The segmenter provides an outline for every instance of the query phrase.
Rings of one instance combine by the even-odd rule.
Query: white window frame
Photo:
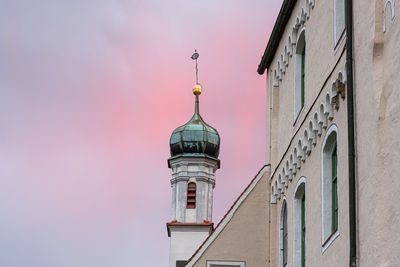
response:
[[[294,52],[295,60],[294,76],[293,97],[293,101],[294,127],[295,127],[298,121],[299,121],[305,106],[306,98],[305,99],[306,91],[306,87],[305,85],[304,92],[304,104],[305,105],[301,106],[301,64],[302,55],[298,53],[299,42],[303,40],[303,46],[306,45],[306,31],[305,33],[306,28],[304,27],[298,32],[297,36],[296,47]],[[306,74],[304,78],[305,79],[304,83],[306,84],[307,76]],[[307,52],[306,55],[307,57]]]
[[[347,0],[334,0],[334,44],[335,52],[336,54],[337,50],[344,38],[345,34],[346,27],[345,22],[345,1]]]
[[[282,262],[283,256],[283,245],[284,241],[283,236],[283,221],[284,219],[283,214],[283,210],[284,204],[286,207],[286,227],[288,227],[287,218],[288,220],[288,207],[285,195],[282,200],[282,202],[280,210],[279,230],[279,266],[282,267],[283,267],[283,260]],[[286,229],[287,231],[289,230],[287,229]],[[287,253],[289,252],[287,251],[286,251]],[[287,247],[286,249],[288,249]]]
[[[331,231],[332,214],[331,205],[332,191],[330,179],[331,179],[332,172],[331,168],[327,168],[332,165],[330,165],[330,156],[329,158],[325,155],[324,151],[327,144],[327,142],[332,133],[335,132],[336,134],[336,140],[337,152],[338,150],[338,129],[336,124],[332,124],[326,132],[321,148],[321,186],[322,198],[321,205],[321,215],[322,219],[321,230],[322,244],[321,242],[322,250],[323,254],[327,249],[339,235],[340,231],[340,205],[339,182],[339,164],[337,164],[337,182],[338,214],[338,224],[337,231],[333,233]]]
[[[306,177],[302,176],[298,181],[295,188],[293,196],[293,267],[301,267],[301,229],[299,229],[299,223],[301,226],[301,200],[296,196],[299,194],[300,186],[304,186],[304,194],[306,194]],[[305,220],[306,226],[307,224],[307,200],[305,204]],[[307,230],[306,231],[305,247],[306,249],[306,263],[307,261]],[[307,195],[306,198],[307,199]]]
[[[244,261],[207,261],[207,267],[222,267],[220,266],[229,267],[245,267],[246,265]]]

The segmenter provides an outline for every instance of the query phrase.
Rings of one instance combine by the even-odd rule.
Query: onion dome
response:
[[[220,138],[216,129],[205,123],[199,113],[199,96],[201,93],[201,86],[197,84],[193,87],[193,92],[196,97],[195,104],[195,112],[191,119],[186,124],[175,129],[172,134],[170,140],[170,149],[171,157],[180,156],[203,156],[210,157],[217,159],[219,154]]]

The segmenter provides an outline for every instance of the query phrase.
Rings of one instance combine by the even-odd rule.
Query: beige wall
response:
[[[357,165],[358,215],[358,253],[360,266],[398,266],[400,261],[400,229],[399,225],[400,217],[400,181],[398,173],[398,169],[400,162],[400,67],[400,2],[395,0],[395,19],[391,21],[389,9],[387,7],[386,28],[386,33],[383,33],[383,6],[386,1],[369,1],[367,5],[360,1],[354,1],[355,16],[354,20],[355,28],[354,36],[355,78],[356,124]]]
[[[332,85],[342,74],[344,78],[345,64],[345,39],[339,46],[335,52],[334,35],[333,1],[316,1],[315,6],[310,12],[309,19],[299,28],[306,27],[306,80],[305,107],[299,120],[294,127],[293,103],[295,60],[294,55],[289,58],[289,64],[279,83],[279,87],[271,87],[274,83],[272,73],[276,67],[287,44],[288,37],[291,33],[296,20],[305,4],[305,1],[297,1],[296,6],[288,23],[268,73],[267,88],[267,95],[273,95],[272,103],[280,102],[278,107],[272,106],[271,138],[271,186],[277,182],[283,190],[272,196],[271,213],[271,229],[270,236],[271,244],[270,248],[271,262],[270,266],[278,266],[279,260],[279,217],[283,198],[287,200],[288,216],[288,265],[293,267],[293,228],[294,196],[296,184],[301,177],[306,177],[306,252],[307,266],[347,266],[349,259],[348,174],[347,111],[346,104],[347,98],[342,99],[339,95],[339,109],[333,109],[334,116],[332,120],[328,120],[326,129],[322,129],[321,136],[314,137],[316,144],[310,146],[311,152],[301,163],[301,168],[296,170],[296,174],[290,176],[292,180],[287,182],[287,187],[277,180],[280,173],[282,178],[286,162],[292,155],[299,139],[304,140],[304,131],[308,126],[309,121],[313,119],[314,113],[318,111],[321,103],[326,103],[326,94],[332,95]],[[327,130],[332,123],[338,127],[338,165],[339,209],[339,235],[325,251],[322,250],[322,215],[321,153],[322,144]],[[272,88],[280,92],[270,93]],[[296,51],[293,45],[292,52]]]
[[[247,267],[256,266],[266,266],[268,261],[268,243],[267,228],[268,224],[267,215],[269,211],[268,206],[268,182],[269,172],[266,172],[258,182],[252,191],[236,211],[230,221],[205,251],[199,259],[193,266],[198,266],[205,267],[207,260],[245,261]]]
[[[285,197],[287,202],[288,218],[288,260],[289,266],[293,266],[293,228],[294,200],[295,188],[297,183],[302,176],[306,178],[306,245],[306,252],[307,266],[344,266],[348,265],[349,237],[348,222],[349,222],[348,211],[348,175],[347,152],[347,133],[346,110],[343,104],[335,117],[334,121],[329,124],[336,124],[338,129],[338,172],[339,216],[339,235],[326,250],[322,253],[322,202],[321,190],[322,186],[321,181],[321,158],[322,142],[326,132],[325,129],[316,144],[305,163],[302,166],[300,172],[296,173],[286,189],[284,193],[280,194],[276,204],[271,204],[271,209],[276,209],[275,216],[270,219],[274,221],[275,228],[270,227],[272,232],[274,228],[277,236],[279,229],[279,219],[282,202]],[[271,252],[271,266],[278,266],[278,257],[279,253],[278,238],[275,236],[276,241],[275,250]]]
[[[302,114],[300,120],[304,119],[305,115],[318,95],[326,79],[333,69],[341,54],[344,48],[344,42],[342,42],[336,53],[334,47],[334,34],[333,1],[326,2],[324,1],[316,1],[314,8],[311,8],[309,18],[300,28],[305,27],[306,45],[306,60],[305,109]],[[272,102],[279,101],[279,113],[277,127],[271,129],[277,133],[272,133],[272,136],[277,135],[277,142],[272,141],[272,151],[277,148],[277,159],[282,158],[292,137],[300,127],[298,122],[294,128],[293,106],[294,76],[295,56],[288,57],[288,66],[279,83],[279,100],[273,99]],[[288,22],[275,56],[268,70],[269,78],[273,80],[273,76],[271,74],[277,67],[281,54],[284,54],[285,47],[288,43],[288,37],[292,35],[293,26],[296,24],[296,19],[301,15],[301,9],[305,7],[305,1],[298,1],[289,21]],[[267,95],[270,95],[271,89],[272,81],[267,81]],[[277,166],[273,164],[271,166],[273,170]],[[291,51],[295,51],[295,46],[294,44]],[[275,125],[273,120],[272,125]]]
[[[347,123],[347,116],[346,99],[340,99],[339,105],[339,109],[334,111],[334,119],[328,123],[327,129],[334,123],[338,129],[338,158],[339,214],[339,235],[327,249],[323,253],[322,248],[322,195],[321,172],[321,158],[322,144],[326,134],[327,130],[323,130],[320,137],[317,137],[316,146],[312,145],[311,152],[301,164],[301,169],[297,170],[296,174],[292,176],[292,181],[289,181],[287,188],[283,186],[284,190],[277,195],[277,204],[271,204],[271,209],[275,215],[271,217],[271,231],[270,235],[271,239],[271,266],[278,266],[279,245],[278,247],[279,218],[282,201],[285,198],[287,202],[288,214],[288,263],[293,267],[293,214],[294,210],[293,205],[296,184],[301,177],[306,177],[306,221],[307,233],[306,237],[307,249],[306,255],[307,261],[307,266],[346,266],[348,263],[349,239],[348,216],[348,192]],[[271,177],[271,184],[274,184],[285,165],[287,155],[294,149],[290,149],[283,156],[284,161],[280,164]],[[330,89],[330,83],[321,89],[321,95],[316,99],[316,103],[323,102],[327,91]],[[304,118],[307,123],[310,120],[314,112]],[[299,131],[293,140],[300,138],[303,131]],[[344,66],[344,56],[339,62],[338,66]],[[310,107],[313,111],[319,105],[315,105]],[[336,72],[331,77],[337,77]]]

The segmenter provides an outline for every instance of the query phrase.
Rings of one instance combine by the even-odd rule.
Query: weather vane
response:
[[[191,59],[195,60],[196,62],[196,85],[199,84],[198,81],[198,64],[197,60],[199,56],[199,53],[198,55],[196,48],[194,53],[191,57]]]

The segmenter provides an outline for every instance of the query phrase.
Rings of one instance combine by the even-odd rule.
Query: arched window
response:
[[[322,148],[322,172],[321,176],[322,182],[322,238],[323,250],[335,239],[338,234],[339,222],[339,214],[338,191],[338,172],[337,127],[333,124],[327,131]]]
[[[344,34],[345,26],[345,0],[334,0],[334,21],[335,29],[334,27],[335,33],[335,47],[336,47]]]
[[[305,103],[305,90],[306,68],[305,70],[306,64],[306,52],[305,31],[304,27],[300,32],[297,42],[295,54],[295,73],[294,96],[294,118],[296,122]]]
[[[306,267],[306,206],[305,185],[305,181],[306,181],[305,177],[301,177],[296,186],[294,198],[294,239],[293,260],[294,258],[293,265],[295,267]]]
[[[280,218],[279,239],[279,249],[280,247],[279,254],[279,266],[281,267],[285,267],[287,266],[288,258],[288,236],[287,215],[287,206],[286,201],[284,198],[281,208]]]
[[[187,203],[186,207],[189,209],[193,209],[196,208],[196,184],[192,182],[188,184],[187,195]]]
[[[385,3],[383,9],[383,33],[385,33],[390,23],[395,17],[395,11],[394,0],[385,0]],[[377,10],[377,12],[380,12],[382,10]]]

